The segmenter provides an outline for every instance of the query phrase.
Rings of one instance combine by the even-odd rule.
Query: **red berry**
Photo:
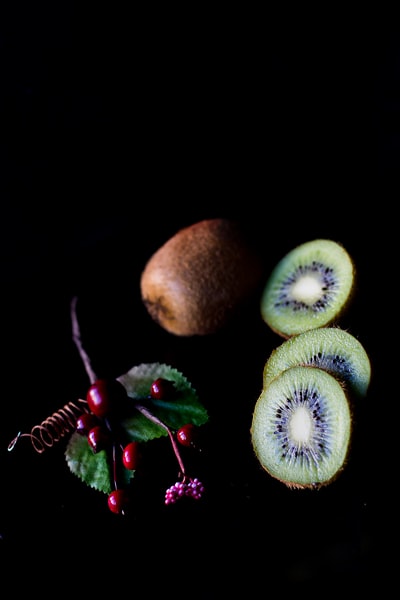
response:
[[[177,439],[183,446],[194,446],[197,438],[197,430],[194,424],[188,423],[181,427],[176,433]]]
[[[127,398],[127,394],[125,388],[118,380],[110,379],[98,379],[90,386],[87,392],[86,399],[90,410],[97,416],[102,418],[110,414],[111,410],[117,409],[121,404],[123,400]]]
[[[129,470],[136,470],[140,459],[139,452],[139,442],[133,441],[127,444],[123,449],[122,460],[125,467]]]
[[[170,399],[173,397],[176,391],[175,385],[173,381],[163,378],[158,378],[153,381],[150,390],[150,394],[152,398],[165,400]]]
[[[110,435],[108,431],[101,425],[97,425],[90,429],[87,436],[88,442],[92,449],[94,453],[96,453],[104,449],[109,445],[110,439]]]
[[[115,514],[124,514],[126,511],[130,502],[130,498],[127,490],[123,489],[116,489],[111,492],[108,496],[108,506],[111,511]]]
[[[76,430],[79,434],[83,435],[87,435],[90,430],[96,425],[98,424],[98,418],[92,413],[84,413],[78,417],[76,423]]]

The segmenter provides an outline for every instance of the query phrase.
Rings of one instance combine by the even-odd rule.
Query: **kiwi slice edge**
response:
[[[359,340],[348,331],[335,326],[318,328],[305,331],[284,341],[272,351],[264,366],[263,377],[263,385],[267,386],[280,372],[292,366],[315,366],[325,370],[342,382],[355,397],[366,397],[371,377],[371,363],[368,355],[364,347]]]
[[[250,431],[253,450],[262,468],[274,478],[280,481],[290,488],[302,489],[306,488],[317,489],[333,482],[345,467],[350,448],[352,429],[352,416],[349,403],[343,387],[338,380],[327,372],[316,367],[296,366],[287,369],[274,378],[269,385],[263,388],[254,408]]]
[[[331,324],[343,314],[349,304],[354,292],[356,271],[353,260],[341,243],[328,239],[318,238],[298,245],[286,254],[275,266],[269,276],[261,294],[260,309],[262,318],[271,329],[282,337],[287,338],[307,330]]]

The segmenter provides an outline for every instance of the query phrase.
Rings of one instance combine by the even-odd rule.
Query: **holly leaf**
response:
[[[129,397],[132,401],[132,410],[128,410],[119,424],[119,428],[124,434],[124,444],[130,441],[147,442],[153,439],[168,435],[167,429],[176,430],[187,423],[192,423],[199,426],[207,422],[209,414],[199,400],[196,392],[186,377],[177,369],[161,363],[151,363],[136,366],[117,378],[126,388]],[[88,442],[86,437],[74,432],[71,436],[65,451],[65,455],[69,470],[89,486],[107,494],[112,491],[114,473],[111,453],[104,450],[94,453]],[[158,378],[164,378],[174,382],[175,392],[171,398],[166,400],[153,399],[150,395],[151,384]],[[120,481],[127,484],[136,472],[122,468],[118,463]]]

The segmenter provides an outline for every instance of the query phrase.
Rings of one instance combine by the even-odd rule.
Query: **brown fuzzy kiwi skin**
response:
[[[199,221],[180,230],[163,244],[149,259],[141,273],[140,286],[142,301],[153,320],[170,333],[179,336],[209,335],[224,327],[245,301],[249,299],[259,286],[263,275],[263,265],[261,259],[237,222],[226,218],[214,218]]]

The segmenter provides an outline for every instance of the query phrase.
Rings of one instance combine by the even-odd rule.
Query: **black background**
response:
[[[55,6],[22,6],[1,25],[1,217],[0,221],[2,345],[0,541],[4,576],[10,564],[23,565],[28,577],[13,584],[49,591],[54,588],[92,591],[97,582],[135,594],[135,586],[150,593],[169,592],[213,599],[245,586],[250,594],[295,585],[321,590],[352,583],[366,590],[376,576],[383,586],[388,579],[385,540],[393,498],[387,476],[395,474],[383,445],[393,424],[380,424],[390,399],[388,347],[394,321],[382,295],[391,289],[394,267],[400,138],[400,47],[398,33],[376,22],[321,19],[317,27],[267,15],[234,13],[138,14],[116,5],[81,9],[66,1]],[[291,491],[262,473],[251,451],[249,433],[252,409],[260,391],[264,361],[281,340],[261,321],[257,296],[224,331],[202,338],[177,338],[160,329],[147,314],[139,296],[139,275],[151,254],[180,228],[200,220],[221,216],[240,220],[263,258],[266,275],[287,250],[308,239],[326,237],[342,242],[354,259],[358,275],[356,296],[342,324],[362,342],[370,356],[373,370],[369,396],[356,407],[353,449],[349,463],[337,482],[317,492]],[[175,480],[176,466],[166,444],[155,445],[154,459],[139,491],[137,512],[124,520],[108,512],[103,495],[88,488],[67,470],[62,443],[40,456],[22,439],[11,453],[6,448],[18,431],[27,431],[60,407],[85,393],[89,381],[72,340],[69,307],[72,296],[79,296],[79,317],[86,348],[98,373],[114,377],[143,362],[166,362],[184,372],[210,413],[206,449],[193,460],[208,489],[203,502],[164,507],[163,492]]]

